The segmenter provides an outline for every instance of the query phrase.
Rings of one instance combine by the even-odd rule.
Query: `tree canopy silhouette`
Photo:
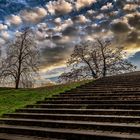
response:
[[[36,45],[34,38],[34,36],[31,29],[27,28],[23,30],[20,35],[16,36],[15,40],[14,40],[11,42],[9,44],[7,48],[7,54],[6,58],[2,59],[1,61],[0,74],[1,82],[10,81],[14,81],[15,85],[16,90],[17,89],[20,87],[28,87],[32,86],[33,82],[34,74],[37,73],[38,69],[39,52]]]
[[[64,73],[59,77],[60,81],[64,81],[66,82],[73,81],[77,81],[83,79],[95,78],[94,79],[101,77],[105,77],[108,75],[112,75],[119,74],[127,72],[134,71],[136,67],[130,62],[126,59],[125,58],[126,53],[124,51],[122,47],[116,47],[112,45],[112,41],[108,39],[101,39],[97,38],[93,41],[90,41],[82,42],[78,44],[76,44],[72,53],[70,57],[67,62],[70,71]]]

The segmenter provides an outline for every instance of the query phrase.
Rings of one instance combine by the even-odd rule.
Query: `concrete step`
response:
[[[81,93],[73,92],[75,93],[71,92],[73,93],[66,93],[68,92],[61,94],[52,96],[55,97],[64,97],[68,96],[70,98],[73,96],[77,97],[76,96],[78,97],[83,96],[92,96],[90,97],[95,96],[132,96],[130,95],[135,96],[140,96],[140,92],[136,92],[132,93],[134,92],[119,93],[109,93],[111,92],[105,93],[89,93],[83,92],[85,93]]]
[[[71,95],[71,98],[67,97],[61,97],[57,96],[59,97],[46,98],[45,100],[50,101],[54,100],[52,101],[65,100],[140,100],[140,95],[138,96],[83,96],[77,97],[79,96],[74,97],[76,96],[72,97]]]
[[[136,87],[131,87],[133,86],[127,87],[118,87],[116,86],[112,87],[106,86],[108,87],[98,87],[95,86],[91,87],[86,87],[80,88],[82,87],[74,89],[77,90],[96,90],[94,91],[98,90],[96,91],[101,90],[140,90],[140,86]]]
[[[51,108],[49,109],[53,108],[57,108],[62,109],[60,108],[75,109],[73,108],[78,109],[82,108],[89,109],[125,109],[130,110],[128,109],[133,110],[140,110],[140,104],[35,104],[33,105],[29,105],[25,107],[30,108],[49,108],[47,109]]]
[[[140,84],[112,84],[111,86],[111,83],[107,85],[105,84],[100,84],[102,85],[98,84],[91,84],[83,85],[76,88],[90,88],[88,89],[97,88],[130,88],[135,87],[133,88],[137,87],[135,88],[140,88]]]
[[[23,119],[11,118],[6,120],[0,121],[4,124],[10,125],[25,126],[40,127],[55,128],[78,129],[96,130],[109,131],[122,132],[135,133],[139,134],[140,130],[140,124],[133,124],[117,123],[101,122],[83,121],[79,121],[57,120],[47,120],[29,119]]]
[[[50,101],[44,101],[46,100],[42,101],[38,101],[37,103],[41,103],[52,104],[114,104],[112,103],[117,104],[140,104],[140,100],[61,100],[55,101],[57,100],[53,101],[54,100]]]
[[[139,140],[140,138],[140,134],[135,134],[115,132],[106,131],[84,130],[66,129],[58,128],[60,129],[51,128],[33,127],[19,126],[1,125],[0,128],[0,132],[10,133],[17,134],[39,136],[43,137],[58,138],[70,140],[102,140],[100,139],[107,140]]]
[[[104,90],[96,91],[92,90],[80,91],[81,90],[77,91],[73,90],[75,91],[67,91],[63,93],[60,93],[60,95],[66,93],[81,93],[79,94],[86,93],[95,93],[93,94],[97,93],[95,94],[102,93],[140,93],[140,91],[138,90],[133,91],[135,90],[132,91],[130,90],[125,91],[124,89],[124,91],[110,90],[106,91]]]
[[[70,93],[140,93],[140,90],[72,90],[74,91],[69,90],[71,91],[66,91],[62,93],[59,94]]]
[[[140,125],[140,116],[128,116],[112,115],[93,115],[77,114],[50,114],[44,113],[46,114],[42,113],[12,113],[5,115],[5,118],[1,118],[0,121],[1,123],[6,121],[13,120],[10,118],[26,119],[24,118],[29,119],[36,119],[47,120],[45,119],[54,120],[70,120],[74,121],[78,120],[82,121],[86,121],[103,122],[109,122],[126,123],[130,123],[130,122],[134,124],[134,123],[137,124],[139,123]]]
[[[58,139],[50,138],[44,137],[46,138],[41,137],[31,136],[20,135],[14,134],[0,133],[0,140],[65,140],[63,139]]]
[[[24,109],[18,109],[16,112],[32,113],[48,113],[61,114],[59,113],[64,114],[81,114],[96,115],[124,115],[128,116],[128,115],[132,116],[130,115],[135,116],[139,116],[140,114],[140,110],[132,110],[128,109],[130,110],[120,109],[59,109],[55,108],[51,109],[41,108],[22,108]]]

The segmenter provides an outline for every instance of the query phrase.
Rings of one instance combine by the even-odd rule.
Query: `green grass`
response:
[[[0,116],[2,116],[2,114],[13,112],[17,109],[24,107],[27,105],[36,103],[37,101],[44,100],[46,98],[52,97],[52,96],[60,93],[70,89],[74,88],[83,84],[88,81],[83,81],[85,82],[73,83],[65,85],[60,85],[48,87],[32,89],[18,89],[18,90],[7,88],[0,88]]]

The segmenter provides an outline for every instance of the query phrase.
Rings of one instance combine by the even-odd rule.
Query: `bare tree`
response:
[[[100,57],[100,62],[97,63],[100,63],[100,72],[103,77],[106,77],[107,75],[120,74],[126,72],[124,73],[128,72],[133,71],[137,68],[135,66],[131,64],[132,63],[127,61],[129,60],[125,59],[126,52],[125,54],[123,47],[118,47],[114,46],[113,48],[111,41],[112,40],[104,39],[98,39],[98,37],[94,43],[93,47],[96,46],[99,50],[97,51],[101,54],[99,55]]]
[[[59,82],[66,83],[76,82],[79,81],[83,80],[88,79],[92,76],[91,75],[87,75],[89,74],[90,70],[87,70],[87,67],[82,67],[84,66],[80,67],[78,70],[78,68],[76,69],[72,68],[74,69],[71,69],[71,71],[62,73],[59,77]],[[88,72],[88,74],[86,73]]]
[[[62,74],[60,77],[62,79],[66,78],[66,77],[72,80],[73,80],[81,78],[87,79],[85,78],[91,78],[91,77],[95,79],[101,77],[105,77],[108,75],[118,74],[126,72],[134,71],[136,67],[131,64],[126,58],[125,60],[125,53],[123,50],[123,48],[113,46],[111,40],[107,39],[100,39],[98,38],[93,41],[94,42],[89,41],[83,42],[79,44],[75,45],[73,52],[68,60],[68,67],[72,68],[71,69],[71,71],[67,73]]]
[[[97,61],[96,63],[96,59],[94,59],[96,54],[96,50],[95,50],[91,52],[90,46],[91,48],[91,42],[87,41],[88,42],[83,42],[79,44],[75,45],[74,50],[70,57],[70,58],[67,63],[68,63],[68,66],[72,66],[73,68],[74,69],[79,67],[82,68],[88,67],[88,69],[89,69],[91,73],[93,78],[97,78],[98,66]]]
[[[4,80],[11,81],[9,80],[14,81],[15,85],[15,88],[18,89],[20,85],[22,87],[26,85],[27,87],[27,83],[30,83],[31,85],[31,81],[33,81],[34,74],[38,71],[38,60],[39,52],[36,46],[33,34],[31,30],[32,29],[27,28],[23,30],[23,31],[20,35],[16,36],[16,39],[8,45],[7,50],[7,57],[1,61],[0,76],[2,82],[6,81]]]

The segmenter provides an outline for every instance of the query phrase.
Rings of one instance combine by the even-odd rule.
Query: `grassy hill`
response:
[[[33,104],[38,101],[45,99],[46,97],[50,97],[54,95],[58,94],[65,91],[76,87],[86,82],[84,81],[85,82],[73,83],[66,85],[59,85],[47,87],[32,89],[19,89],[17,90],[9,88],[0,88],[0,116],[5,113],[7,113],[15,111],[15,109],[21,108],[27,105],[32,104]]]

